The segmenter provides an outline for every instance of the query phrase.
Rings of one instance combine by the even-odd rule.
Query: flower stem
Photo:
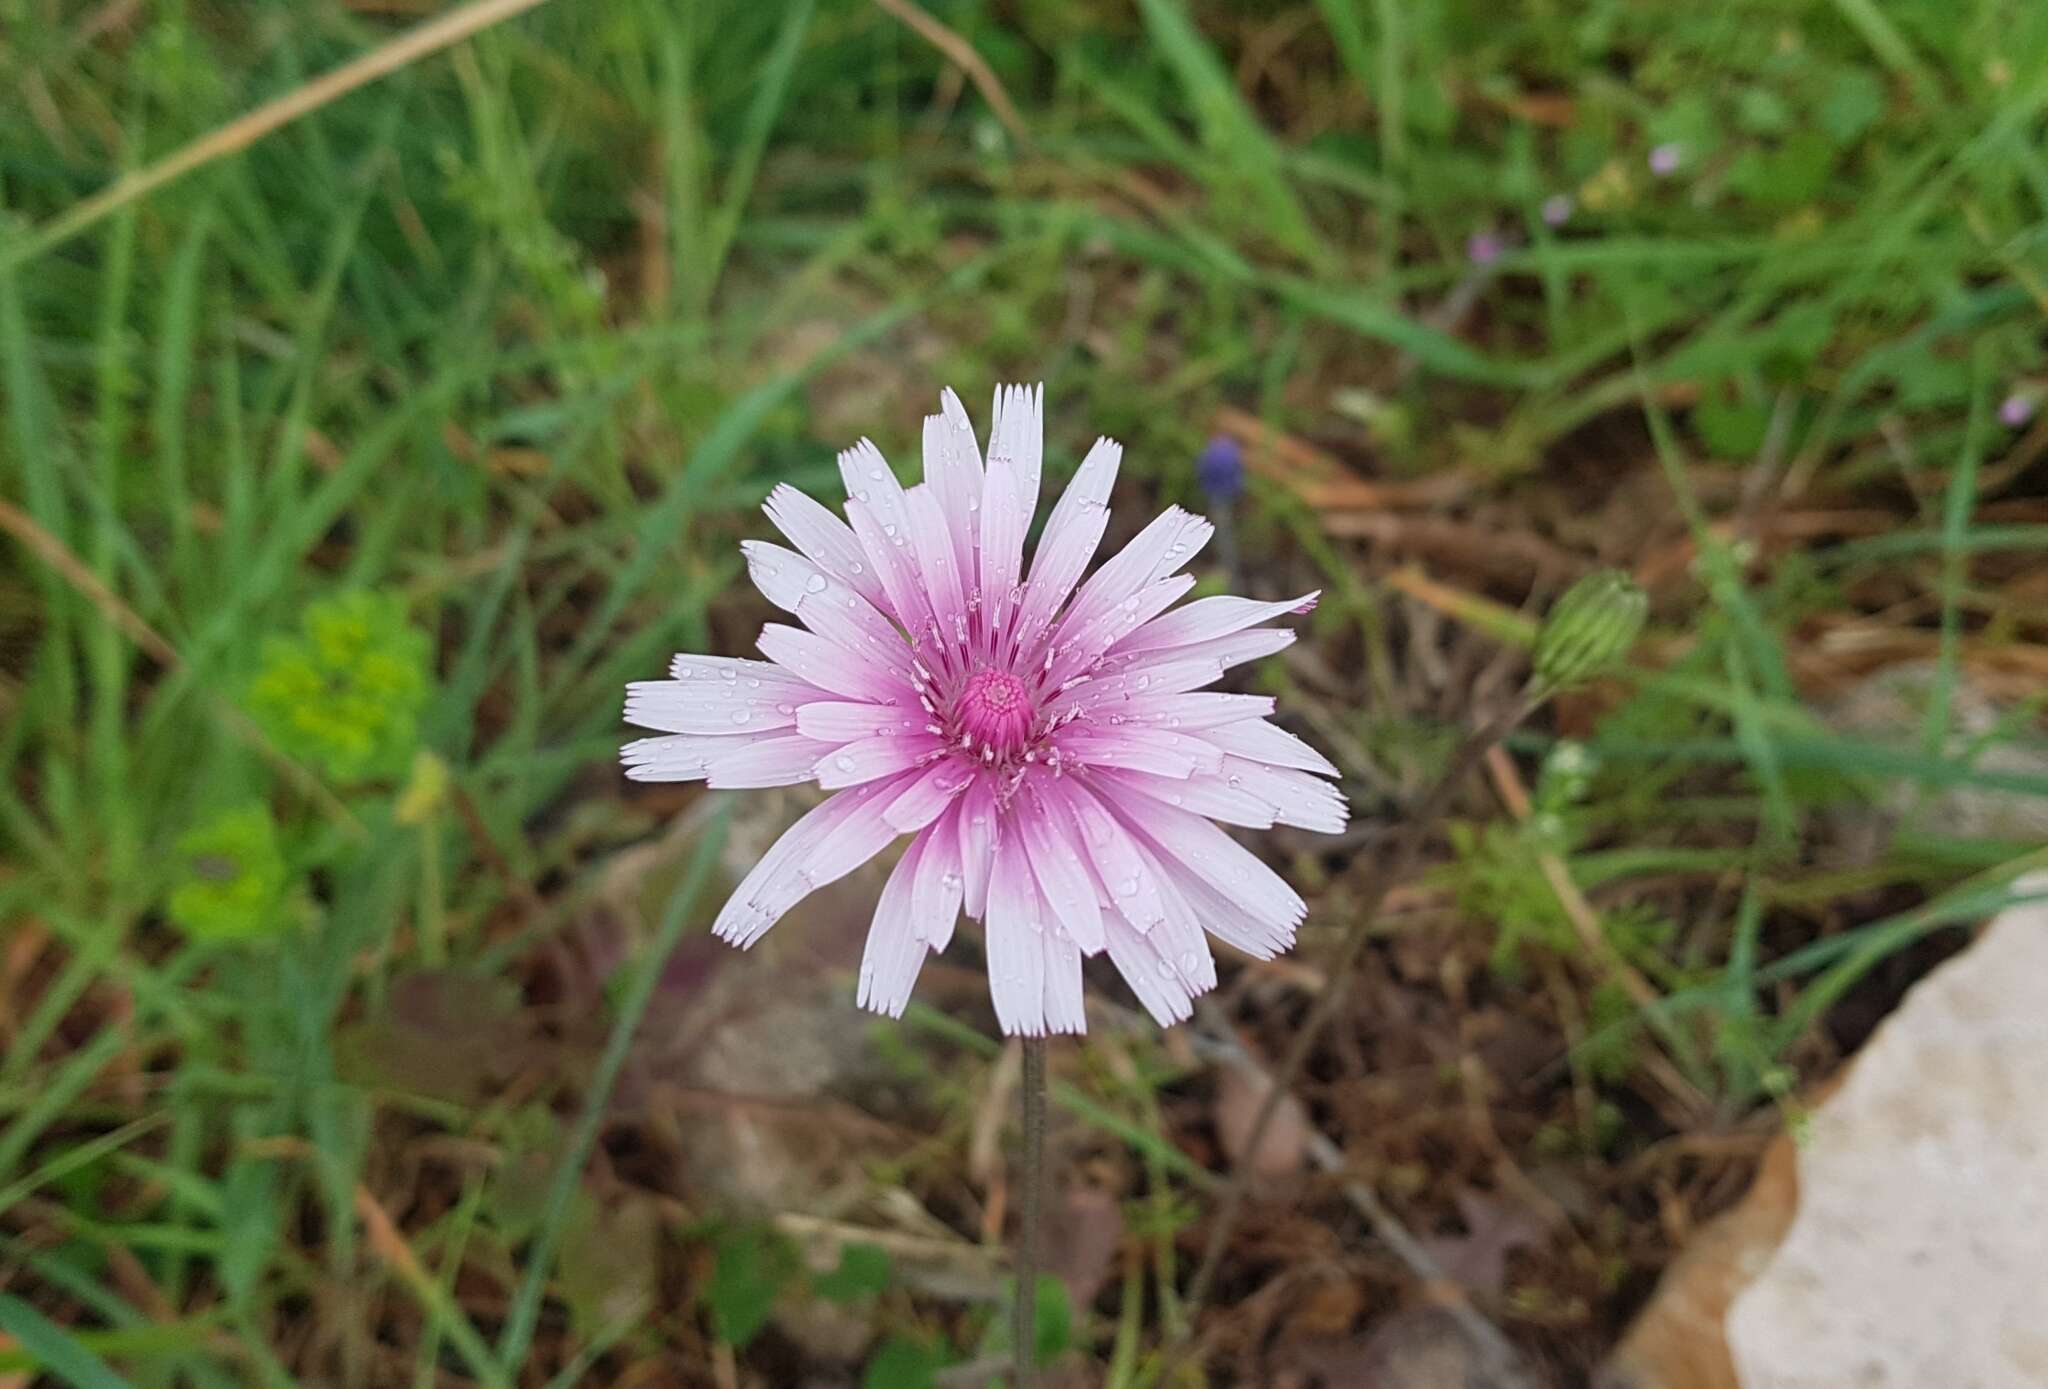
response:
[[[1356,964],[1361,957],[1379,907],[1393,889],[1414,875],[1433,826],[1466,776],[1490,749],[1528,716],[1539,701],[1526,697],[1469,735],[1454,754],[1443,773],[1415,809],[1404,815],[1399,844],[1387,869],[1368,884],[1361,896],[1363,905],[1326,972],[1327,983],[1300,1028],[1261,1105],[1242,1150],[1246,1157],[1232,1173],[1212,1222],[1202,1258],[1183,1302],[1183,1316],[1191,1334],[1236,1226],[1255,1171],[1249,1156],[1256,1154],[1284,1096],[1291,1094],[1325,1026],[1345,1004]],[[1186,1346],[1168,1357],[1160,1381],[1186,1356]]]
[[[1036,1382],[1036,1301],[1040,1232],[1045,1178],[1046,1080],[1046,1039],[1028,1036],[1021,1039],[1022,1070],[1021,1075],[1023,1127],[1021,1226],[1015,1269],[1014,1319],[1012,1331],[1015,1369],[1012,1389],[1032,1389]]]

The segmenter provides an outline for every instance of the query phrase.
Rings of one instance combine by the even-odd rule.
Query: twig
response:
[[[1014,1385],[1019,1389],[1032,1389],[1036,1382],[1036,1289],[1045,1174],[1046,1084],[1046,1042],[1042,1036],[1028,1036],[1021,1039],[1023,1122],[1021,1229],[1015,1276],[1013,1335]]]
[[[1368,1223],[1376,1238],[1386,1245],[1419,1281],[1429,1286],[1440,1304],[1486,1361],[1484,1382],[1498,1389],[1533,1389],[1534,1380],[1510,1340],[1477,1309],[1429,1251],[1379,1199],[1375,1191],[1364,1182],[1346,1181],[1339,1186],[1348,1201]],[[1198,1006],[1214,1036],[1215,1050],[1252,1073],[1258,1083],[1266,1085],[1269,1103],[1276,1101],[1284,1092],[1232,1032],[1219,1010],[1205,1001]],[[1305,1148],[1314,1164],[1325,1173],[1342,1173],[1348,1165],[1340,1147],[1318,1129],[1308,1126]]]
[[[910,0],[875,0],[877,6],[912,29],[966,73],[1001,122],[1021,147],[1029,148],[1033,143],[1027,126],[995,73],[965,38]]]
[[[540,4],[546,0],[477,0],[408,31],[378,48],[194,140],[151,165],[119,177],[101,191],[76,203],[11,246],[0,246],[0,270],[10,269],[68,240],[116,210],[217,159],[242,150],[268,134],[354,90]]]
[[[1361,895],[1361,906],[1327,972],[1328,982],[1305,1018],[1249,1131],[1243,1152],[1257,1153],[1284,1094],[1291,1093],[1321,1033],[1346,1002],[1355,967],[1371,934],[1371,922],[1391,891],[1415,873],[1432,828],[1461,783],[1489,749],[1530,714],[1538,701],[1526,696],[1466,738],[1430,791],[1404,822],[1392,863]],[[1235,1166],[1211,1223],[1208,1241],[1184,1302],[1188,1325],[1192,1328],[1210,1290],[1254,1176],[1254,1166],[1241,1162]],[[1185,1341],[1167,1359],[1168,1372],[1185,1357]]]

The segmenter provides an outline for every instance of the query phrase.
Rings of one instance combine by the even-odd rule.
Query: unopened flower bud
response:
[[[1572,585],[1555,603],[1539,631],[1534,648],[1532,686],[1547,694],[1600,676],[1626,656],[1642,630],[1647,612],[1647,597],[1641,588],[1620,571],[1604,570],[1587,575]]]

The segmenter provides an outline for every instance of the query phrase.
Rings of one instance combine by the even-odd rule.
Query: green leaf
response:
[[[46,1319],[29,1304],[11,1295],[0,1294],[0,1330],[13,1337],[58,1381],[78,1389],[131,1389],[130,1382],[116,1373],[64,1329]]]
[[[890,1283],[893,1265],[886,1251],[872,1244],[856,1241],[842,1247],[838,1267],[813,1279],[812,1288],[818,1295],[832,1301],[843,1302],[884,1291]]]
[[[787,1243],[756,1227],[728,1231],[716,1243],[713,1273],[703,1295],[719,1338],[735,1346],[744,1346],[756,1336],[769,1319],[777,1298],[798,1273],[797,1259]]]
[[[1037,1275],[1037,1294],[1034,1309],[1035,1335],[1033,1346],[1035,1362],[1043,1364],[1063,1353],[1072,1343],[1072,1309],[1064,1282],[1050,1272]]]
[[[1738,460],[1750,459],[1758,452],[1768,430],[1770,413],[1762,403],[1731,395],[1720,389],[1709,388],[1692,411],[1691,422],[1702,443],[1717,457]]]
[[[1883,84],[1865,68],[1845,68],[1834,77],[1816,112],[1819,127],[1839,145],[1848,145],[1864,133],[1884,113],[1885,91]]]
[[[862,1377],[862,1389],[933,1389],[938,1371],[945,1365],[947,1358],[940,1347],[898,1334],[887,1338],[869,1360]]]

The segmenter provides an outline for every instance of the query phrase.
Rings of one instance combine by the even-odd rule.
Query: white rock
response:
[[[2018,904],[1997,917],[1974,944],[1919,984],[1858,1057],[1843,1087],[1817,1110],[1799,1154],[1799,1208],[1789,1233],[1763,1274],[1734,1300],[1726,1329],[1743,1389],[2019,1389],[2048,1385],[2048,1016],[2041,1003],[2048,980],[2048,900]],[[2036,875],[2021,890],[2048,894],[2048,876]]]

